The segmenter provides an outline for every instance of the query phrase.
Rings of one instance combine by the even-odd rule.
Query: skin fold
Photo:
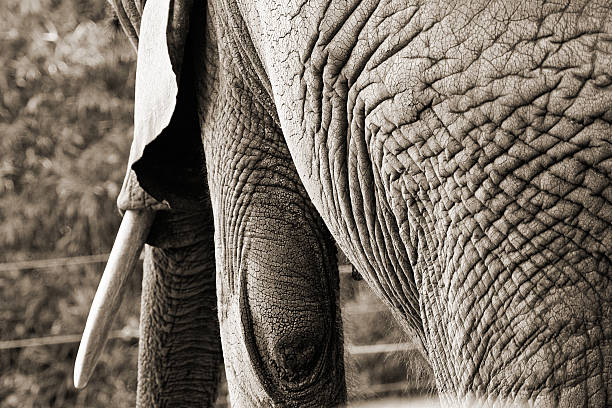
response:
[[[416,334],[432,364],[442,402],[452,405],[612,406],[612,334],[610,272],[612,249],[612,10],[608,1],[330,1],[195,1],[184,66],[192,66],[193,89],[204,158],[214,236],[219,323],[232,405],[237,406],[331,406],[344,400],[340,314],[337,305],[337,273],[331,235],[374,291],[387,303],[405,329]],[[151,178],[156,198],[171,196]],[[149,151],[152,163],[166,155]]]

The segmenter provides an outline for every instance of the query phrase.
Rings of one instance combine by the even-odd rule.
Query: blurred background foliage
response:
[[[0,208],[0,263],[104,253],[110,250],[120,219],[115,203],[122,181],[132,136],[133,94],[136,54],[120,30],[108,17],[105,0],[1,0],[0,6]],[[125,407],[134,405],[136,386],[137,340],[110,340],[89,386],[78,393],[72,386],[72,370],[78,344],[72,343],[25,348],[0,350],[0,407]],[[0,271],[0,341],[6,340],[81,333],[104,264],[92,264],[72,267]],[[375,384],[401,382],[408,377],[417,393],[432,385],[431,370],[417,352],[402,354],[347,356],[347,372],[350,395],[367,397],[369,388]],[[347,275],[342,278],[342,296],[347,344],[391,343],[406,340],[389,315],[373,297],[364,283],[355,282]],[[115,324],[116,328],[134,332],[138,327],[141,270],[130,281],[130,288]]]
[[[118,221],[114,201],[119,190],[131,138],[135,54],[123,36],[107,19],[104,0],[3,0],[0,6],[0,42],[2,51],[0,55],[0,136],[0,244],[4,251],[0,256],[14,260],[16,251],[59,254],[98,253],[108,248]]]
[[[115,201],[121,185],[131,141],[135,53],[120,31],[107,18],[105,0],[1,0],[0,6],[0,184],[0,263],[108,252],[120,221]],[[133,406],[135,398],[137,341],[111,340],[92,384],[84,391],[77,393],[72,386],[72,367],[77,347],[76,343],[0,351],[0,407]],[[103,264],[78,267],[0,272],[0,340],[81,333]],[[137,328],[140,285],[136,276],[116,324],[119,328]]]

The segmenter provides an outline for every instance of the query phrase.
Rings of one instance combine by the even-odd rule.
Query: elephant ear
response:
[[[190,23],[196,27],[204,21],[191,21],[193,0],[147,0],[143,10],[138,38],[134,123],[134,138],[131,148],[127,174],[117,202],[121,210],[145,208],[191,210],[201,208],[201,203],[206,194],[202,145],[196,107],[193,65],[193,52],[189,32]],[[203,13],[194,13],[194,19],[202,18]]]

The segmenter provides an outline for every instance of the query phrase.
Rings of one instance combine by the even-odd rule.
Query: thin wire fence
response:
[[[33,269],[46,269],[60,267],[78,266],[97,263],[102,263],[108,260],[109,255],[107,252],[106,254],[102,254],[82,256],[37,260],[32,260],[4,263],[0,263],[0,272],[6,272]]]
[[[0,272],[34,269],[46,269],[62,267],[77,266],[106,262],[110,254],[89,255],[48,259],[39,259],[15,262],[0,263]],[[77,343],[81,340],[81,334],[64,335],[37,337],[26,339],[4,340],[0,341],[0,350],[5,350],[62,344]],[[391,353],[401,351],[415,350],[416,346],[410,343],[394,343],[390,344],[375,344],[359,346],[347,345],[348,352],[355,355],[364,354]],[[377,307],[344,307],[341,311],[353,315],[384,312],[388,309]],[[113,332],[109,335],[109,339],[119,339],[130,340],[138,338],[138,333],[133,331],[120,330]],[[344,275],[353,273],[353,267],[349,264],[338,265],[338,273]]]
[[[80,266],[89,264],[102,263],[108,261],[109,253],[92,255],[36,260],[30,260],[6,263],[0,263],[0,272],[35,269],[48,269],[61,267]],[[80,342],[81,334],[69,334],[22,339],[6,340],[0,341],[0,350],[4,350],[52,345],[76,343]],[[410,343],[394,343],[390,344],[358,345],[347,345],[348,353],[354,355],[386,353],[415,350],[416,346]],[[387,310],[379,307],[372,308],[352,307],[345,307],[342,311],[353,315],[383,312]],[[112,332],[109,336],[110,339],[119,339],[130,340],[138,338],[138,332],[126,329]],[[338,266],[339,274],[352,274],[352,264],[343,264]]]
[[[0,272],[4,272],[34,269],[42,270],[63,267],[80,266],[89,264],[102,263],[108,261],[109,253],[102,254],[35,260],[30,260],[6,263],[0,263]],[[78,343],[82,336],[78,334],[69,334],[22,339],[6,340],[0,341],[0,350],[34,347],[74,343]],[[356,346],[348,345],[349,353],[357,355],[362,354],[387,353],[414,349],[414,345],[406,343],[397,343],[393,344]],[[353,307],[344,307],[343,312],[355,315],[362,314],[383,312],[387,310],[379,307],[372,308]],[[109,339],[120,339],[129,340],[138,338],[138,332],[122,330],[113,332],[109,335]],[[352,264],[342,264],[337,266],[340,274],[352,274]]]
[[[55,345],[77,343],[81,342],[81,334],[72,334],[70,335],[60,335],[32,338],[0,341],[0,350],[18,349],[22,348],[37,347],[51,345]],[[121,330],[112,331],[109,336],[110,339],[119,339],[128,340],[137,339],[139,336],[137,331],[129,328],[125,328]]]
[[[101,254],[80,256],[56,258],[52,259],[32,260],[21,261],[4,263],[0,263],[0,272],[6,272],[33,269],[46,269],[60,267],[78,266],[106,262],[110,254],[108,253]],[[352,266],[349,264],[338,265],[339,273],[342,274],[348,274],[352,273]],[[143,254],[139,259],[143,260]]]
[[[92,255],[47,259],[0,263],[0,273],[34,269],[39,270],[50,270],[54,268],[78,266],[107,262],[109,253]],[[69,334],[21,339],[5,340],[0,341],[0,350],[21,349],[25,348],[78,343],[81,339],[81,334]],[[400,343],[358,345],[346,344],[346,352],[350,355],[357,356],[364,355],[397,353],[417,350],[418,346],[413,343],[406,342]],[[399,391],[415,385],[411,381],[386,384],[373,384],[369,392],[374,394],[391,390]],[[139,338],[138,330],[127,327],[121,330],[112,331],[108,339],[119,339],[127,341],[132,341]],[[381,313],[389,310],[381,307],[353,307],[343,307],[343,312],[350,315],[358,315],[372,313]],[[338,265],[339,274],[344,275],[353,273],[352,265],[348,264]]]

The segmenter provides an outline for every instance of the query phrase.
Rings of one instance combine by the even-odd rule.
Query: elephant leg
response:
[[[214,404],[219,379],[222,356],[216,306],[214,253],[212,220],[192,215],[170,215],[166,212],[158,212],[158,220],[163,217],[174,217],[170,222],[160,222],[165,235],[163,240],[155,239],[156,231],[151,231],[155,246],[146,246],[141,311],[137,407],[210,407]]]
[[[334,406],[345,402],[346,392],[344,377],[340,311],[338,305],[338,277],[335,245],[300,182],[280,130],[268,113],[235,76],[219,92],[219,99],[212,109],[215,119],[202,121],[203,137],[215,226],[219,320],[231,403],[235,407],[268,406]]]
[[[230,133],[241,136],[239,140],[227,140],[217,152],[223,151],[230,156],[214,159],[221,169],[211,183],[224,188],[211,194],[214,208],[217,249],[219,318],[231,401],[234,406],[329,406],[344,402],[346,393],[344,381],[340,310],[338,306],[338,281],[335,248],[323,224],[301,186],[279,132],[271,120],[260,117],[249,123],[233,122],[240,128]],[[245,131],[250,128],[261,129],[257,135]],[[250,119],[240,116],[239,121]]]

